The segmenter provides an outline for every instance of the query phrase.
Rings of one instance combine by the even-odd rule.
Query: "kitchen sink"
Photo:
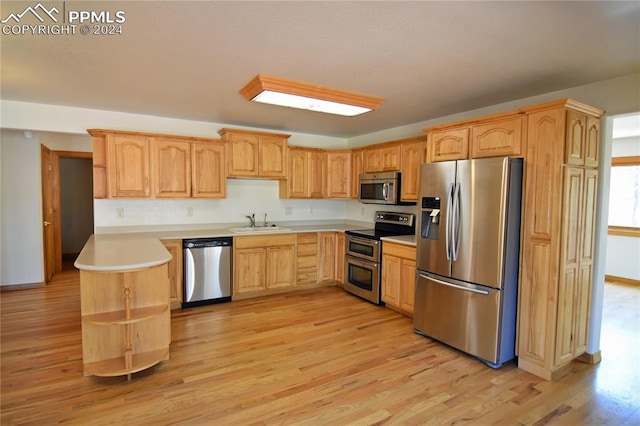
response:
[[[263,227],[259,226],[253,227],[248,226],[246,227],[226,228],[230,231],[236,233],[244,233],[242,234],[251,233],[260,233],[273,232],[275,231],[280,232],[285,232],[291,230],[288,228],[277,226],[271,226]]]

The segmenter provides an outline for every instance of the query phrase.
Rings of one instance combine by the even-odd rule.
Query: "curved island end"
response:
[[[86,244],[74,264],[80,271],[82,331],[83,365],[85,375],[106,376],[126,375],[131,380],[131,374],[150,367],[169,358],[170,332],[170,317],[168,263],[172,257],[159,240],[151,238],[128,238],[106,235],[92,235]]]

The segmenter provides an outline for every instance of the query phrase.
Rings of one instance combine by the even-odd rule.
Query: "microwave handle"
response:
[[[389,200],[389,183],[385,182],[382,187],[382,195],[384,200],[387,201]]]

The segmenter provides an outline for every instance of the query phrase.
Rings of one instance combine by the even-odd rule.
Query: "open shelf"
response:
[[[152,366],[167,358],[169,351],[168,347],[161,349],[132,355],[132,365],[130,369],[126,368],[124,356],[115,358],[92,362],[84,364],[84,368],[86,373],[97,376],[109,377],[125,375],[143,370]]]
[[[163,305],[149,306],[147,307],[131,309],[130,314],[130,318],[127,319],[124,310],[113,311],[86,315],[81,316],[84,322],[100,325],[116,325],[140,322],[154,317],[163,313],[168,310],[168,305],[164,304]]]

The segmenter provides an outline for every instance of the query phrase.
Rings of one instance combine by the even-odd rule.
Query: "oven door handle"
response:
[[[373,266],[374,267],[378,267],[378,263],[374,262],[361,261],[351,257],[347,257],[347,259],[346,260],[348,264],[351,264],[365,268]]]
[[[370,239],[361,238],[350,236],[349,239],[352,242],[361,243],[359,244],[368,245],[373,245],[377,246],[379,245],[379,241]]]

